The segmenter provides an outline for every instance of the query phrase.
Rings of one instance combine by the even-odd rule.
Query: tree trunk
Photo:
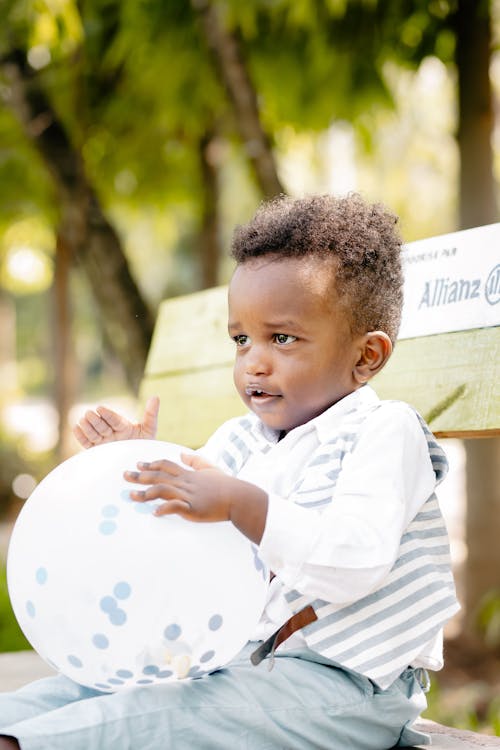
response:
[[[199,256],[201,272],[201,283],[203,289],[218,285],[218,267],[221,252],[219,234],[219,221],[218,198],[219,193],[217,161],[217,137],[212,133],[207,133],[200,143],[200,157],[202,192],[202,215],[199,239]]]
[[[465,572],[465,627],[467,634],[474,638],[478,638],[477,615],[482,597],[489,592],[495,591],[500,592],[500,554],[499,549],[500,517],[500,441],[497,437],[483,440],[478,439],[466,441],[467,480],[467,507],[466,538],[468,554]]]
[[[491,48],[491,27],[488,2],[473,0],[459,0],[456,22],[456,56],[459,92],[459,116],[458,139],[461,169],[460,176],[460,227],[465,228],[491,223],[498,220],[493,171],[492,135],[494,121],[491,84],[489,72]],[[467,461],[467,496],[466,539],[468,554],[465,572],[465,630],[470,637],[476,635],[475,618],[482,596],[493,588],[500,588],[500,468],[500,438],[492,438],[483,440],[465,441]]]
[[[6,102],[17,117],[51,174],[57,191],[61,216],[60,237],[70,250],[73,257],[79,261],[87,274],[101,315],[102,324],[117,356],[123,364],[130,385],[136,390],[142,377],[153,328],[152,316],[132,276],[117,233],[105,217],[96,194],[86,177],[80,155],[73,145],[64,127],[46,96],[38,77],[29,71],[23,52],[13,52],[1,64],[10,86],[10,96]]]
[[[489,71],[491,56],[491,32],[488,2],[475,0],[459,0],[456,21],[456,58],[458,77],[459,114],[458,141],[460,156],[460,191],[459,196],[460,224],[463,229],[495,222],[498,217],[493,169],[492,139],[494,123],[492,91]]]
[[[74,402],[76,367],[74,347],[72,345],[72,314],[70,298],[70,283],[71,253],[62,237],[58,234],[57,239],[53,290],[54,302],[54,384],[55,401],[58,417],[58,436],[57,456],[59,463],[71,455],[70,443],[71,432],[68,417],[71,406]]]
[[[240,42],[235,32],[231,32],[225,28],[216,4],[210,0],[191,0],[192,6],[200,18],[204,35],[208,46],[212,51],[219,76],[226,90],[234,112],[237,129],[244,145],[246,153],[255,175],[257,182],[264,197],[270,198],[285,192],[277,173],[276,166],[269,139],[262,126],[256,93],[246,66]]]
[[[152,316],[133,279],[118,236],[103,214],[95,195],[88,185],[83,185],[82,189],[75,192],[74,200],[65,203],[62,210],[61,235],[72,249],[89,279],[100,313],[101,320],[107,339],[122,363],[131,387],[136,391],[142,378],[154,325]]]

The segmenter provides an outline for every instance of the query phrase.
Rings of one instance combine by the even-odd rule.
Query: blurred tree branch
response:
[[[105,216],[97,196],[85,173],[81,155],[73,145],[64,125],[58,116],[44,90],[39,77],[29,69],[24,52],[13,50],[1,60],[1,68],[8,85],[9,96],[4,98],[5,103],[16,116],[26,135],[41,157],[52,177],[58,197],[60,220],[58,231],[61,241],[70,249],[73,260],[78,260],[86,273],[101,314],[102,324],[117,355],[124,365],[128,380],[135,390],[139,385],[143,372],[153,328],[153,318],[132,276],[117,233]]]
[[[269,198],[285,192],[278,175],[276,165],[269,138],[262,125],[258,104],[257,94],[246,65],[242,48],[237,33],[226,28],[216,3],[206,0],[191,0],[191,5],[199,17],[208,48],[211,50],[220,78],[224,85],[233,109],[237,129],[244,146],[246,155],[253,169],[259,187],[264,197]]]

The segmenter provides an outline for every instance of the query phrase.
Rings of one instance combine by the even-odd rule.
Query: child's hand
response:
[[[139,502],[161,499],[167,501],[155,510],[155,515],[160,516],[171,514],[177,514],[190,521],[209,522],[230,521],[254,542],[259,543],[263,533],[267,511],[267,494],[255,485],[227,475],[195,454],[182,454],[182,462],[191,469],[167,460],[154,461],[150,463],[138,462],[139,472],[124,472],[124,478],[129,482],[150,486],[146,489],[134,491],[130,493],[132,499]]]
[[[133,500],[141,502],[162,498],[167,501],[155,510],[155,515],[179,514],[188,520],[210,522],[225,521],[230,519],[230,495],[228,488],[231,478],[198,456],[190,454],[181,454],[184,465],[192,467],[194,471],[168,460],[160,460],[148,463],[138,462],[139,472],[125,472],[124,477],[129,482],[145,485],[150,485],[147,489],[134,491],[130,493]]]
[[[83,417],[73,430],[75,437],[85,449],[102,443],[130,439],[154,439],[156,435],[159,406],[159,397],[152,397],[147,401],[142,422],[133,423],[124,417],[106,407],[100,406],[94,411],[87,411]]]

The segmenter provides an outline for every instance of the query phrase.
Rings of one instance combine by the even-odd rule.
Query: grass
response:
[[[493,735],[500,736],[500,696],[498,696],[497,686],[489,684],[485,681],[474,679],[455,686],[443,686],[439,681],[439,673],[431,674],[431,689],[427,696],[428,707],[423,716],[439,723],[457,728]]]
[[[23,634],[17,622],[11,606],[7,588],[6,574],[5,565],[0,564],[0,652],[17,651],[32,648]]]

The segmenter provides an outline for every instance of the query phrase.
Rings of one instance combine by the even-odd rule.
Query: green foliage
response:
[[[6,435],[0,430],[0,522],[11,507],[14,499],[12,487],[12,483],[15,477],[19,474],[26,471],[26,466],[17,449],[15,442],[8,441]]]
[[[7,588],[6,573],[5,566],[0,564],[0,652],[16,651],[30,649],[31,647],[21,630],[16,619],[11,606]]]
[[[180,202],[191,206],[196,216],[196,202],[200,200],[199,140],[216,125],[232,138],[235,124],[191,4],[180,0],[100,0],[70,1],[56,5],[40,0],[9,0],[5,8],[5,23],[0,34],[0,50],[17,49],[26,53],[75,143],[81,149],[87,171],[106,205],[136,206],[140,203],[165,206]],[[319,0],[258,0],[250,4],[232,0],[218,5],[225,23],[242,39],[244,52],[258,92],[262,118],[271,134],[289,124],[298,131],[326,129],[334,120],[363,121],[377,106],[391,106],[393,100],[386,81],[385,64],[393,59],[415,65],[431,53],[449,62],[453,52],[452,16],[456,3],[446,0],[371,1]],[[25,144],[18,155],[4,150],[5,175],[17,164],[19,197],[47,195],[43,175],[26,168]],[[15,126],[7,116],[13,143]]]
[[[497,697],[492,700],[490,710],[489,719],[489,723],[492,729],[494,735],[500,736],[500,698]]]
[[[198,19],[186,0],[70,0],[57,4],[42,0],[4,0],[0,55],[27,54],[34,77],[38,78],[84,160],[85,169],[107,211],[135,210],[140,206],[173,213],[178,224],[191,224],[191,233],[179,248],[191,247],[201,214],[202,191],[199,152],[201,139],[214,129],[234,142],[236,129],[231,108],[217,74]],[[447,62],[453,57],[453,17],[457,0],[351,0],[273,0],[257,0],[251,3],[232,0],[217,3],[224,24],[241,40],[245,61],[253,76],[263,122],[271,136],[290,126],[297,132],[322,131],[337,119],[353,122],[368,145],[371,141],[375,112],[394,105],[385,67],[390,60],[415,66],[427,55],[436,54]],[[0,220],[42,211],[54,224],[57,207],[48,174],[9,112],[0,109]],[[6,80],[2,90],[7,104],[11,91]]]
[[[460,686],[448,687],[442,683],[439,673],[432,673],[431,688],[427,695],[428,709],[423,713],[424,717],[445,725],[476,732],[485,732],[500,736],[500,700],[496,692],[495,686],[485,682],[471,681]]]
[[[40,221],[40,214],[31,213],[31,215],[17,221],[12,222],[0,238],[0,286],[13,294],[23,295],[24,293],[31,294],[44,291],[51,286],[53,272],[53,254],[55,243],[55,239],[50,227],[46,222]]]
[[[87,173],[106,204],[133,204],[166,205],[173,201],[196,202],[199,181],[197,143],[215,117],[214,113],[222,98],[219,84],[202,46],[187,3],[181,2],[119,2],[115,0],[88,0],[79,4],[69,1],[58,5],[10,0],[6,12],[6,21],[0,34],[0,51],[7,56],[13,53],[25,55],[66,127],[75,146],[81,150]],[[3,148],[4,181],[0,180],[0,191],[8,185],[8,174],[18,175],[11,201],[22,202],[22,196],[47,195],[47,173],[27,169],[27,161],[34,156],[10,114],[4,111],[0,115],[0,130],[11,136],[13,148]],[[3,97],[8,103],[11,92],[8,82],[4,81]],[[36,200],[36,208],[47,209]]]
[[[490,592],[484,596],[479,605],[477,617],[477,624],[478,630],[483,638],[486,645],[491,648],[500,650],[500,590],[497,589]]]
[[[54,192],[50,177],[31,143],[26,139],[13,115],[7,108],[0,106],[0,230],[13,221],[25,216],[31,216],[40,211],[53,218],[54,214]],[[0,81],[0,87],[8,96],[9,88]]]
[[[20,502],[13,489],[13,481],[19,474],[27,474],[33,477],[37,481],[41,480],[55,464],[55,457],[49,453],[34,453],[24,439],[19,436],[14,437],[8,434],[0,426],[0,522],[14,515],[19,506]]]
[[[129,2],[106,3],[107,15],[102,14],[102,3],[83,3],[83,26],[86,32],[82,48],[84,89],[86,93],[83,134],[87,168],[93,179],[114,203],[163,205],[177,201],[195,203],[198,195],[198,141],[214,120],[216,107],[221,101],[220,88],[205,55],[186,3]],[[132,179],[127,183],[119,179],[126,169]]]
[[[243,37],[258,90],[263,102],[263,116],[272,131],[288,123],[298,130],[319,130],[328,127],[335,120],[343,119],[356,124],[374,110],[394,105],[385,70],[388,61],[415,67],[427,56],[434,55],[447,63],[453,61],[455,0],[407,0],[401,3],[390,0],[353,0],[349,2],[342,0],[304,0],[298,1],[278,0],[272,4],[261,0],[250,5],[231,0],[229,17],[232,24]]]

